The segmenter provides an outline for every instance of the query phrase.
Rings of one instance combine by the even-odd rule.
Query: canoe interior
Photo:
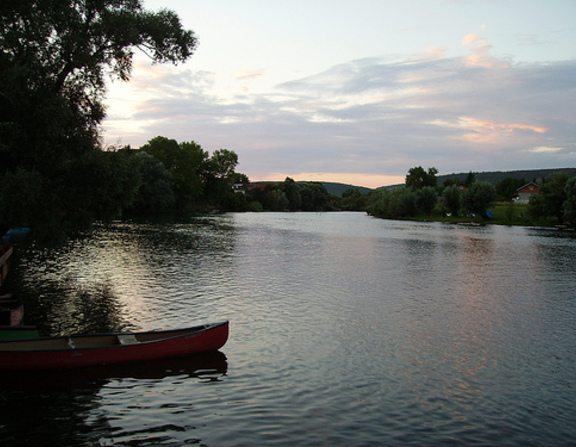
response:
[[[35,326],[25,325],[18,326],[0,325],[0,341],[25,339],[36,338],[40,337],[39,332]]]
[[[129,345],[159,342],[175,338],[196,335],[217,327],[228,324],[227,322],[223,322],[181,329],[131,333],[118,333],[91,335],[78,335],[54,337],[48,337],[7,341],[0,341],[0,352],[22,352],[53,351],[87,349],[97,349],[115,347],[122,345]]]

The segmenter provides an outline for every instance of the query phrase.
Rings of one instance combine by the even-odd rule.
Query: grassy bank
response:
[[[520,204],[504,202],[499,202],[489,208],[494,216],[487,220],[482,219],[480,216],[447,216],[439,209],[435,210],[432,216],[427,217],[421,216],[416,220],[427,221],[434,221],[450,223],[464,223],[487,224],[512,225],[527,226],[533,225],[554,227],[557,223],[556,219],[552,217],[535,221],[528,215],[528,208],[527,204]]]

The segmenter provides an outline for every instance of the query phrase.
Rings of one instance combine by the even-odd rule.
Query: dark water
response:
[[[494,226],[472,227],[378,220],[359,213],[263,213],[213,216],[176,223],[118,223],[57,251],[21,251],[19,277],[13,279],[26,298],[26,320],[50,334],[133,328],[144,329],[167,328],[230,319],[231,337],[220,353],[132,367],[4,377],[0,389],[0,445],[171,446],[196,445],[219,446],[290,445],[362,446],[399,445],[576,445],[576,238],[571,232]]]

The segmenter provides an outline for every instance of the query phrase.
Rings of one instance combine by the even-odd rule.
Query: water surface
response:
[[[376,445],[567,445],[576,443],[576,361],[576,308],[575,303],[576,239],[571,232],[496,226],[478,227],[380,220],[358,213],[249,213],[202,217],[179,222],[117,222],[57,251],[21,250],[17,281],[27,301],[26,319],[51,334],[120,329],[160,329],[228,319],[231,323],[230,341],[215,355],[142,366],[48,375],[41,380],[25,377],[5,379],[1,394],[0,443],[7,445],[81,445],[220,446],[295,445],[365,446]]]

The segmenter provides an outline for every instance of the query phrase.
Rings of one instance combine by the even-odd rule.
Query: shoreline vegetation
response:
[[[487,219],[480,216],[450,216],[440,211],[429,216],[417,216],[401,218],[401,217],[395,219],[400,220],[404,220],[422,222],[434,222],[463,225],[476,226],[494,225],[517,226],[541,227],[563,229],[569,229],[568,226],[559,224],[555,218],[551,217],[543,218],[533,222],[528,213],[528,204],[522,204],[510,202],[498,202],[489,209],[494,215]]]

